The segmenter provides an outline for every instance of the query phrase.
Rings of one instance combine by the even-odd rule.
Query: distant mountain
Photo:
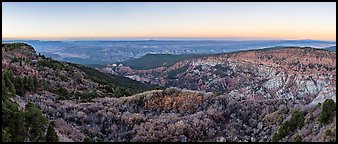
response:
[[[264,47],[287,46],[314,47],[321,48],[334,45],[336,44],[336,42],[330,41],[306,40],[238,40],[240,41],[232,40],[157,40],[111,41],[50,41],[28,40],[3,40],[2,42],[24,42],[33,46],[37,52],[57,60],[70,62],[80,64],[100,64],[120,63],[120,62],[135,58],[139,58],[148,54],[172,54],[176,55],[185,54],[212,54],[253,49],[259,49]]]
[[[332,46],[330,47],[324,48],[325,50],[332,51],[336,52],[336,46]]]

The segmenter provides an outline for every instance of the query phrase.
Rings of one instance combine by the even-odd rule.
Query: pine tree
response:
[[[24,65],[23,64],[23,60],[21,58],[20,60],[20,66]]]
[[[5,70],[2,76],[3,76],[5,84],[8,88],[9,92],[9,96],[14,96],[16,94],[15,87],[11,80],[11,79],[14,80],[14,78],[11,72],[12,71]]]
[[[8,132],[11,136],[11,141],[16,142],[23,142],[25,139],[27,130],[26,132],[26,130],[24,116],[22,111],[18,109],[18,104],[15,103],[8,99],[4,99],[2,105],[2,124],[3,128],[8,128]]]
[[[30,91],[35,91],[35,87],[33,77],[29,77],[29,82],[28,80],[29,84],[28,82],[29,88]]]
[[[326,99],[323,104],[322,107],[322,113],[321,111],[320,115],[318,119],[318,122],[322,124],[328,123],[332,118],[334,114],[334,111],[336,111],[336,103],[331,99]]]
[[[8,84],[10,95],[11,96],[13,96],[17,93],[16,92],[14,84],[10,81],[9,82],[9,86]]]
[[[10,142],[11,140],[11,134],[9,133],[9,129],[7,128],[3,128],[2,131],[2,142]]]
[[[25,140],[26,136],[27,128],[26,130],[25,124],[24,113],[20,110],[16,112],[13,118],[14,123],[15,127],[13,128],[15,132],[14,132],[15,134],[15,138],[14,136],[13,141],[19,142],[23,142]]]
[[[297,134],[294,139],[295,142],[302,142],[302,139],[300,135],[298,134]]]
[[[120,97],[123,96],[122,91],[120,88],[121,87],[117,87],[114,89],[114,93],[116,97]]]
[[[14,81],[14,76],[12,71],[10,70],[6,70],[8,76],[10,80],[10,81]]]
[[[34,91],[36,91],[38,87],[38,83],[39,85],[38,80],[36,76],[33,76],[32,79],[33,79]]]
[[[4,79],[2,79],[2,100],[3,100],[8,97],[9,90],[8,89],[5,83]]]
[[[25,90],[29,90],[29,80],[26,76],[23,78],[23,82]]]
[[[18,77],[17,76],[15,84],[16,90],[17,95],[22,96],[24,95],[25,91],[24,83],[22,78]]]
[[[41,110],[35,105],[31,103],[28,103],[26,106],[26,111],[25,115],[27,126],[28,128],[29,126],[29,137],[31,141],[37,141],[35,142],[42,141],[45,139],[45,135],[44,134],[47,123],[47,121],[46,117],[44,117]]]
[[[51,122],[50,123],[47,130],[46,138],[46,142],[58,142],[59,140],[59,139],[56,132],[55,131],[54,126],[55,128],[55,124],[53,121]]]
[[[88,136],[86,137],[85,138],[83,142],[92,142],[92,141]]]

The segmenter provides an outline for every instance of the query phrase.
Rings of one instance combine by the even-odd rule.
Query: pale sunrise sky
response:
[[[161,3],[163,2],[141,3],[132,2],[124,3],[96,3],[92,2],[72,3],[65,2],[59,3],[45,2],[47,3],[25,2],[18,3],[6,2],[2,2],[2,39],[56,39],[79,38],[196,38],[217,39],[221,38],[250,39],[311,39],[336,41],[336,2],[326,3],[237,3]]]

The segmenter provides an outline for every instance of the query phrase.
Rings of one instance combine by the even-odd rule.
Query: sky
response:
[[[134,2],[121,3],[113,2],[81,2],[75,3],[61,2],[57,3],[47,2],[2,2],[2,39],[89,39],[124,38],[129,39],[138,38],[142,39],[171,38],[222,39],[311,39],[336,41],[336,2],[317,3],[257,3],[230,3],[226,2],[222,3],[184,3],[144,2],[140,3]]]

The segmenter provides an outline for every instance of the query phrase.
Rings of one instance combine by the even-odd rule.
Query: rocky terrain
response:
[[[208,93],[169,88],[164,90],[151,91],[124,98],[96,98],[91,102],[83,103],[67,100],[56,103],[52,102],[53,97],[48,94],[40,95],[28,95],[24,97],[18,97],[13,98],[18,102],[23,104],[30,102],[37,104],[50,119],[56,121],[56,129],[64,136],[73,141],[83,141],[86,139],[92,141],[178,141],[182,142],[195,141],[244,142],[265,142],[272,141],[272,136],[278,129],[280,124],[286,119],[295,111],[302,111],[305,125],[299,130],[290,132],[280,141],[295,141],[294,137],[298,134],[305,141],[335,141],[336,123],[335,125],[336,113],[331,118],[333,119],[327,124],[319,124],[318,120],[322,110],[320,106],[314,107],[308,107],[305,105],[283,99],[251,101],[244,101],[236,100],[226,95],[215,95]],[[326,131],[332,131],[330,135]]]
[[[318,49],[310,48],[296,48],[291,47],[287,48],[277,48],[246,51],[215,55],[206,57],[180,61],[168,67],[159,67],[154,69],[142,70],[135,70],[127,66],[118,66],[111,68],[114,72],[139,81],[171,87],[172,86],[186,89],[227,94],[235,98],[244,100],[257,99],[269,99],[282,98],[298,100],[305,104],[311,103],[316,104],[318,99],[329,98],[336,99],[336,53]]]
[[[136,82],[112,75],[106,75],[92,69],[68,63],[58,62],[40,55],[36,55],[33,48],[25,44],[2,45],[2,67],[3,75],[11,71],[14,76],[8,75],[4,85],[10,89],[14,87],[16,91],[9,99],[23,109],[29,102],[39,107],[47,119],[55,123],[55,129],[60,141],[73,141],[77,142],[88,141],[104,142],[139,141],[177,141],[181,142],[202,141],[235,142],[304,141],[312,142],[323,141],[336,141],[336,115],[335,104],[336,96],[335,53],[326,51],[309,48],[299,49],[295,48],[254,51],[250,51],[228,54],[222,54],[178,62],[171,66],[147,70],[135,70],[122,66],[114,67],[114,71],[125,76],[138,76],[150,83],[165,86],[175,86],[179,88],[168,88],[157,90],[153,87],[148,87]],[[33,88],[28,87],[26,91],[21,91],[16,79],[23,77],[35,77],[39,80],[36,85],[33,80]],[[133,90],[140,87],[144,88],[137,91]],[[6,81],[13,81],[13,86]],[[4,92],[2,96],[4,102]]]

